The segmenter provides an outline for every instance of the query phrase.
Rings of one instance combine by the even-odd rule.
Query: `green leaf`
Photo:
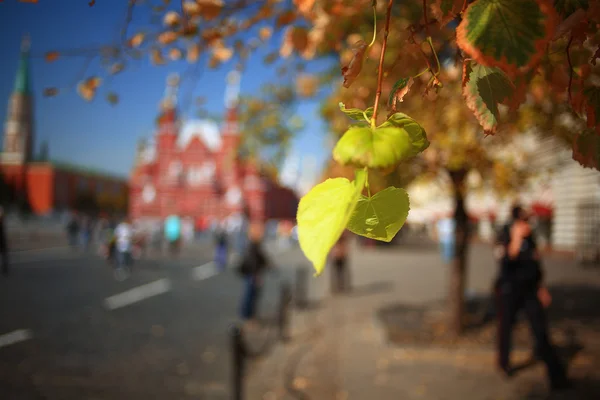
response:
[[[567,17],[574,13],[578,9],[588,10],[589,6],[589,0],[554,0],[554,6],[557,12],[563,16],[563,17]]]
[[[415,156],[427,149],[430,143],[427,138],[425,130],[414,119],[403,113],[398,112],[391,115],[386,122],[381,125],[381,127],[394,126],[404,129],[409,135],[412,145],[412,156]]]
[[[402,227],[406,221],[410,207],[409,197],[407,192],[403,189],[392,187],[388,187],[371,197],[361,196],[348,224],[348,229],[355,234],[382,241],[390,242]]]
[[[353,212],[366,182],[366,174],[365,170],[358,170],[356,174],[355,180],[351,182],[345,178],[329,179],[312,188],[300,201],[297,213],[299,244],[306,257],[312,262],[317,275],[321,274],[325,267],[327,256],[344,231]]]
[[[340,102],[339,105],[340,110],[346,114],[349,117],[354,120],[361,121],[365,121],[369,122],[373,115],[373,107],[370,107],[365,110],[363,115],[363,110],[355,108],[346,109],[344,102]],[[365,119],[364,113],[369,119]]]
[[[401,161],[417,155],[422,144],[421,140],[415,145],[412,137],[421,137],[425,135],[423,128],[412,119],[408,118],[401,124],[395,125],[388,121],[375,129],[369,126],[354,126],[348,129],[336,145],[333,151],[333,159],[343,165],[352,165],[358,167],[364,167],[382,169],[397,165]]]
[[[504,72],[498,68],[494,67],[488,67],[472,62],[465,62],[463,74],[463,94],[466,100],[467,105],[475,115],[481,125],[486,133],[493,134],[496,130],[498,122],[499,112],[498,105],[510,101],[515,92],[515,88],[512,82]]]
[[[577,161],[583,166],[587,168],[592,168],[600,171],[600,137],[593,129],[587,129],[576,136],[573,142],[573,147],[572,158]]]
[[[411,77],[409,78],[402,78],[395,83],[390,93],[388,101],[388,105],[395,108],[396,102],[402,102],[404,97],[408,92],[415,80]]]
[[[462,50],[480,64],[499,67],[511,74],[518,73],[518,69],[532,66],[545,54],[546,46],[554,34],[558,18],[555,10],[548,0],[477,0],[470,5],[463,15],[462,21],[457,29],[457,43]]]

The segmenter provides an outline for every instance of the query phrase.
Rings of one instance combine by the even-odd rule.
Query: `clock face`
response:
[[[146,184],[142,192],[142,197],[145,203],[150,203],[155,200],[156,193],[154,187],[150,184]]]

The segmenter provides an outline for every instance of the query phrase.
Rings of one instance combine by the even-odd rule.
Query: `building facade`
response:
[[[2,152],[0,152],[0,178],[3,182],[2,186],[10,190],[9,203],[26,202],[35,214],[46,214],[56,211],[77,209],[79,199],[85,196],[104,199],[105,203],[126,204],[128,192],[126,179],[121,177],[68,164],[46,161],[34,161],[34,112],[29,71],[29,41],[26,37],[23,42],[16,77],[14,90],[9,100],[7,118],[5,122]]]
[[[220,128],[211,120],[192,120],[182,123],[177,111],[176,88],[179,80],[175,77],[170,79],[157,123],[157,128],[153,140],[142,141],[138,147],[135,166],[130,176],[130,214],[134,220],[162,220],[171,214],[195,220],[196,226],[207,226],[212,223],[228,219],[264,221],[268,219],[295,220],[298,199],[293,191],[280,185],[262,172],[258,161],[239,157],[238,150],[241,139],[238,123],[238,100],[239,74],[233,71],[228,77],[226,96],[224,125]]]

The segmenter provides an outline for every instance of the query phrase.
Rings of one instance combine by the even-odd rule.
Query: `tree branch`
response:
[[[391,11],[393,3],[393,0],[389,0],[386,12],[386,17],[384,31],[384,35],[381,52],[378,70],[377,92],[376,93],[374,108],[372,119],[372,127],[376,124],[377,115],[379,106],[382,89],[383,73],[383,65],[387,44],[387,40],[389,32],[390,21],[391,17]]]

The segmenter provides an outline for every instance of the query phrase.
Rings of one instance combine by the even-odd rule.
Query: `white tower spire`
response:
[[[239,71],[235,70],[230,72],[227,76],[227,84],[225,94],[225,108],[232,108],[236,106],[238,102],[239,98],[240,88],[241,75]]]

